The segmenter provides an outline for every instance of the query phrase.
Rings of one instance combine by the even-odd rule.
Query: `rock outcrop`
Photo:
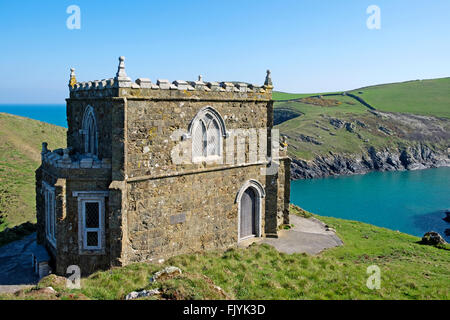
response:
[[[441,150],[431,147],[426,144],[419,143],[413,146],[391,150],[386,149],[380,150],[370,147],[365,153],[358,155],[351,155],[335,154],[330,152],[330,156],[319,156],[311,161],[306,161],[297,159],[293,159],[291,165],[291,173],[292,179],[308,179],[339,175],[363,174],[372,171],[393,171],[414,170],[450,166],[450,159],[447,150]]]
[[[428,232],[423,236],[423,237],[421,241],[422,244],[429,245],[433,245],[433,246],[437,245],[441,245],[446,244],[446,242],[440,234],[436,232],[432,231]]]
[[[447,216],[443,218],[443,220],[449,223],[450,223],[450,211],[447,210],[445,213],[446,215]]]

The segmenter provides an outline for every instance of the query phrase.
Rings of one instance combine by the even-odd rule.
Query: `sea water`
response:
[[[439,233],[450,242],[450,237],[445,236],[444,230],[450,228],[450,223],[443,220],[446,210],[450,210],[450,167],[439,168],[413,171],[389,172],[374,172],[363,175],[332,177],[320,179],[302,180],[293,181],[291,185],[291,202],[311,212],[321,215],[360,221],[421,237],[424,233],[433,230]]]

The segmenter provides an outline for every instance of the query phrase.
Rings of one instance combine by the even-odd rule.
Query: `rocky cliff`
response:
[[[372,171],[391,171],[414,170],[446,166],[450,166],[449,152],[423,143],[419,143],[412,146],[390,150],[386,149],[382,150],[377,150],[372,146],[365,153],[357,155],[350,155],[334,154],[330,152],[330,156],[321,156],[317,157],[311,161],[307,161],[296,159],[292,159],[291,170],[292,179],[305,179],[316,178],[339,175],[363,174]]]

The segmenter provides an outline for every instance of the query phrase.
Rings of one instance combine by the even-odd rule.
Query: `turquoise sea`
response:
[[[392,172],[373,172],[369,174],[318,179],[293,181],[291,185],[291,202],[311,212],[324,216],[329,216],[360,221],[422,237],[425,232],[433,230],[438,232],[450,242],[450,237],[445,236],[444,230],[450,227],[450,223],[444,222],[445,210],[450,210],[450,167],[414,171]]]
[[[445,210],[450,210],[450,168],[439,168],[415,171],[395,172],[375,172],[364,175],[293,181],[291,188],[291,202],[319,215],[336,217],[360,221],[422,237],[425,232],[432,230],[439,232],[444,236],[445,229],[450,228],[450,224],[443,220]],[[65,105],[0,105],[0,112],[6,112],[62,126],[67,128]],[[450,241],[448,235],[445,240]]]
[[[10,105],[0,104],[0,112],[8,113],[25,117],[53,124],[67,128],[66,113],[66,108],[65,104],[44,105],[40,105],[18,104]]]

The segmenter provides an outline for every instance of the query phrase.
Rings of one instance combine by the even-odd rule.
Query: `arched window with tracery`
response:
[[[194,118],[191,123],[190,128],[192,140],[192,158],[193,162],[210,161],[219,160],[222,155],[223,143],[222,137],[226,136],[225,126],[222,117],[215,110],[210,107],[208,107],[201,110]]]
[[[84,143],[84,151],[86,154],[97,155],[98,151],[98,132],[96,120],[94,110],[91,106],[88,106],[84,114],[82,126],[82,130]]]

